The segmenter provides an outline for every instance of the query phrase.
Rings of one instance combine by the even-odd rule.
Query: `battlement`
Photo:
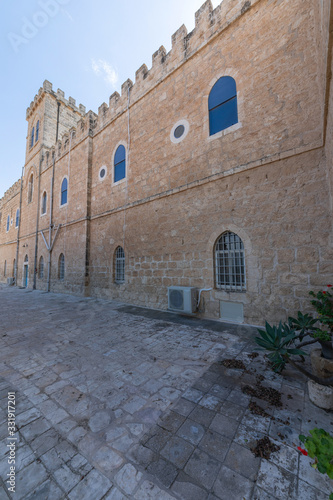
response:
[[[21,179],[19,179],[5,192],[2,198],[0,198],[0,210],[6,203],[6,202],[14,196],[18,194],[19,194],[20,191]]]
[[[243,15],[251,7],[261,0],[223,0],[214,10],[211,0],[207,0],[195,14],[195,27],[189,34],[184,24],[171,37],[172,48],[168,53],[162,45],[152,56],[152,65],[149,70],[145,63],[135,72],[135,83],[128,79],[121,85],[121,95],[115,91],[110,97],[108,107],[105,102],[99,107],[96,126],[96,130],[103,128],[108,121],[112,120],[127,109],[128,103],[128,94],[130,94],[130,100],[131,104],[139,99],[191,57],[215,35],[227,28],[231,23]]]
[[[65,93],[59,88],[56,93],[54,90],[53,92],[52,83],[47,80],[45,80],[42,87],[39,90],[34,99],[30,104],[26,111],[26,119],[28,120],[44,96],[46,94],[50,94],[65,105],[69,107],[74,111],[78,113],[83,116],[86,114],[86,110],[85,106],[81,104],[77,107],[75,99],[70,96],[67,101],[65,98]]]

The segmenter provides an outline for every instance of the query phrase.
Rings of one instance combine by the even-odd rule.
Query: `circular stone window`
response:
[[[102,180],[105,178],[106,174],[106,167],[103,166],[99,171],[99,179]]]
[[[173,127],[170,134],[170,138],[171,142],[175,143],[179,143],[180,142],[185,138],[189,130],[189,124],[187,120],[179,120]]]

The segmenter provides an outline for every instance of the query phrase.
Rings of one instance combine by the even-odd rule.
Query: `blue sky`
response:
[[[72,96],[76,101],[97,112],[99,106],[116,90],[120,92],[121,84],[128,78],[135,81],[135,72],[144,62],[150,69],[152,54],[163,44],[167,51],[171,49],[171,35],[184,23],[189,31],[193,29],[195,12],[205,0],[171,0],[167,2],[158,0],[126,0],[118,1],[96,0],[92,1],[80,0],[16,0],[4,4],[0,21],[2,77],[0,81],[0,89],[2,118],[0,122],[0,197],[20,177],[25,158],[25,147],[27,128],[25,116],[27,108],[45,79],[51,81],[54,89],[61,88],[65,93],[65,97]],[[214,9],[220,0],[213,0]]]

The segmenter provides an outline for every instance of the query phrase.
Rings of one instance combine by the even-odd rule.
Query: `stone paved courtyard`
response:
[[[309,466],[311,460],[297,452],[298,435],[318,426],[332,433],[333,415],[317,408],[308,401],[305,379],[291,371],[281,378],[268,370],[263,355],[253,355],[256,329],[182,317],[167,313],[142,309],[115,302],[35,291],[0,286],[0,446],[0,499],[55,500],[186,499],[191,500],[286,499],[325,500],[333,489],[333,482]],[[10,452],[8,445],[7,408],[9,390],[15,393],[17,430],[15,434],[16,491],[13,495],[7,490],[8,459]],[[262,400],[243,393],[244,385],[270,387],[282,392],[282,407],[276,407]],[[255,457],[251,450],[258,439],[266,435],[281,448],[268,460]],[[225,367],[221,361],[235,358],[244,362],[246,370]],[[249,402],[258,404],[267,414],[258,415],[249,410]]]

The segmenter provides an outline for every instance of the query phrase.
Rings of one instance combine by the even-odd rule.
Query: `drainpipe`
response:
[[[51,269],[51,264],[52,234],[53,220],[52,222],[53,212],[53,196],[54,184],[55,162],[55,153],[54,151],[52,156],[53,162],[52,172],[51,183],[50,204],[50,211],[49,232],[49,250],[48,267],[47,288],[47,292],[50,292]],[[58,105],[60,104],[59,102]],[[58,109],[59,111],[59,106]]]
[[[20,189],[20,193],[19,212],[18,231],[17,232],[17,241],[16,256],[15,260],[14,277],[15,285],[17,285],[17,273],[18,265],[19,245],[19,237],[20,233],[21,217],[22,198],[23,180],[24,167],[22,167],[21,182]]]
[[[40,199],[40,186],[41,172],[41,168],[43,159],[42,152],[41,155],[39,163],[39,168],[38,187],[38,191],[37,210],[36,229],[35,244],[35,248],[34,269],[33,290],[37,289],[36,288],[37,270],[38,248],[38,237],[39,221]]]

